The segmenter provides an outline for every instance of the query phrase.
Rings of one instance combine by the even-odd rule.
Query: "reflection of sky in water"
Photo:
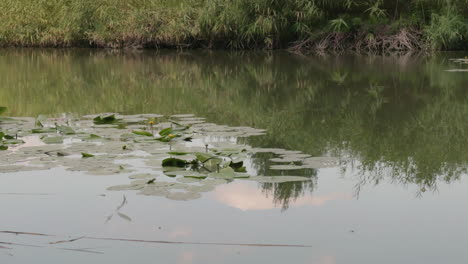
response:
[[[34,248],[15,246],[11,256],[0,253],[1,263],[25,263],[39,259],[49,263],[66,260],[67,264],[85,261],[111,261],[115,263],[125,263],[133,260],[148,260],[166,263],[280,263],[293,260],[298,263],[452,263],[467,257],[462,247],[468,242],[468,232],[459,224],[468,221],[468,215],[465,210],[467,197],[465,180],[457,184],[440,184],[438,192],[426,192],[423,198],[416,198],[417,186],[406,188],[385,181],[376,187],[362,189],[358,200],[353,195],[355,184],[349,173],[342,176],[337,168],[318,170],[318,188],[312,193],[307,193],[291,202],[288,210],[282,210],[254,182],[237,180],[229,184],[220,186],[213,192],[205,194],[200,199],[187,202],[169,200],[159,197],[140,196],[131,191],[124,192],[128,202],[121,211],[132,218],[131,222],[117,216],[105,224],[105,219],[122,201],[122,192],[111,192],[103,191],[112,182],[117,184],[124,183],[129,179],[125,175],[109,176],[88,176],[57,169],[49,171],[3,174],[0,178],[0,207],[3,211],[0,229],[55,234],[59,236],[44,243],[44,238],[0,234],[0,241],[17,242],[29,244],[44,244],[61,239],[86,235],[91,236],[198,242],[301,244],[311,245],[311,248],[259,248],[255,247],[184,245],[142,244],[126,242],[87,240],[43,248]],[[104,253],[99,255],[87,253],[60,251],[55,247],[74,248],[89,248]]]
[[[99,112],[121,110],[128,113],[155,112],[159,113],[188,112],[206,116],[210,122],[232,125],[244,125],[268,129],[268,136],[239,140],[253,146],[293,149],[318,156],[330,153],[351,158],[343,171],[339,168],[313,169],[297,172],[312,179],[311,184],[272,185],[236,180],[192,201],[173,201],[162,197],[140,196],[135,191],[115,192],[104,191],[112,184],[128,184],[128,175],[90,176],[57,168],[47,171],[0,174],[0,229],[57,234],[57,239],[0,234],[0,242],[13,242],[46,246],[42,248],[14,246],[14,250],[0,249],[0,263],[118,263],[141,262],[172,263],[303,263],[311,264],[366,263],[467,263],[468,229],[466,166],[466,80],[461,73],[448,73],[443,70],[451,68],[445,59],[453,55],[436,54],[429,59],[417,57],[353,56],[308,58],[281,53],[235,55],[217,53],[192,56],[144,53],[113,56],[92,51],[29,51],[4,53],[1,89],[0,105],[8,105],[13,115],[33,116],[37,114],[59,112]],[[199,242],[306,244],[311,248],[269,248],[226,246],[146,244],[113,241],[81,240],[57,246],[49,245],[50,241],[68,239],[72,237],[91,236]],[[245,163],[250,174],[282,174],[268,169],[268,156],[257,155]],[[122,203],[123,193],[129,202],[119,211],[130,217],[130,221],[116,215],[106,224],[106,219]],[[104,254],[92,254],[59,250],[58,248],[91,248]],[[195,139],[191,146],[201,147],[221,137]],[[136,159],[121,162],[141,167],[146,164]],[[345,76],[345,85],[334,83],[334,76]],[[183,67],[186,78],[180,78],[179,72]],[[26,144],[39,144],[36,137]],[[140,172],[151,172],[152,168],[145,168]],[[163,177],[162,172],[153,172]]]
[[[243,211],[254,210],[267,210],[281,207],[281,204],[275,204],[271,197],[269,197],[263,193],[261,189],[254,185],[246,182],[238,182],[240,181],[231,184],[219,186],[214,193],[214,199],[232,207],[240,209]],[[351,195],[341,194],[343,193],[331,193],[323,195],[312,195],[309,193],[294,200],[290,205],[290,207],[312,206],[323,206],[326,202],[330,201],[346,199],[351,199]]]

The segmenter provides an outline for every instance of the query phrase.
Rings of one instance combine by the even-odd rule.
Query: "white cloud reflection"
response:
[[[234,182],[230,184],[220,186],[215,190],[214,195],[215,199],[220,202],[227,205],[244,211],[253,210],[267,210],[277,208],[281,208],[281,204],[275,204],[273,198],[267,196],[258,187],[246,182]],[[330,194],[320,195],[305,194],[304,196],[300,197],[295,200],[290,202],[289,207],[312,206],[321,206],[329,201],[338,200],[348,200],[352,198],[351,195],[343,193],[328,193]]]

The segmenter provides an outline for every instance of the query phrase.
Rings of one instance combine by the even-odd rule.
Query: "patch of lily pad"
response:
[[[159,196],[177,200],[188,200],[200,198],[202,193],[212,191],[219,185],[236,180],[248,180],[263,183],[273,183],[293,181],[309,181],[310,177],[288,176],[286,172],[279,176],[250,175],[246,166],[256,153],[272,153],[276,156],[270,160],[273,164],[269,169],[286,171],[307,168],[324,168],[338,165],[337,159],[313,157],[298,151],[255,148],[237,142],[234,138],[247,137],[266,134],[264,130],[247,127],[232,127],[205,122],[205,118],[200,118],[193,115],[177,115],[169,117],[153,114],[131,115],[126,116],[113,113],[80,117],[70,114],[63,114],[52,116],[41,115],[36,118],[18,118],[0,119],[0,173],[11,173],[23,171],[46,170],[63,166],[66,170],[81,172],[93,175],[124,175],[129,178],[129,183],[109,187],[108,191],[136,191],[140,195]],[[0,107],[0,114],[6,110]]]

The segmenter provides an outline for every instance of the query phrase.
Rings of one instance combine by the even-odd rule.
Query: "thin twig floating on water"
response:
[[[104,254],[103,252],[94,251],[87,248],[72,249],[70,248],[54,248],[56,249],[72,251],[84,252],[85,253]],[[44,246],[36,245],[24,244],[18,243],[4,242],[0,242],[0,244],[2,244],[14,246],[33,247],[40,248],[47,248]],[[11,248],[3,246],[0,245],[0,249],[14,249],[12,248]],[[75,240],[77,240],[76,238]]]
[[[174,241],[167,241],[145,240],[133,239],[117,238],[113,238],[93,237],[86,237],[86,239],[101,240],[119,241],[128,242],[150,243],[171,244],[197,245],[204,245],[227,246],[237,246],[260,247],[311,247],[310,245],[278,244],[274,244],[240,243],[230,243],[208,242],[196,242]]]
[[[52,235],[45,234],[39,233],[24,232],[8,231],[0,231],[0,233],[12,234],[19,235],[26,235],[43,236],[54,236]]]
[[[24,244],[18,243],[4,242],[0,242],[0,244],[10,245],[13,246],[17,246],[32,247],[42,248],[43,246],[34,245]]]
[[[23,195],[27,196],[25,195],[34,196],[44,196],[53,195],[55,194],[43,193],[0,193],[0,195]]]
[[[67,240],[63,240],[54,242],[50,242],[49,244],[56,244],[63,243],[72,242],[85,238],[85,236],[83,236],[76,238]]]
[[[100,237],[84,236],[77,239],[73,239],[68,241],[59,241],[60,243],[67,242],[72,242],[81,239],[99,240],[106,241],[118,241],[127,242],[146,243],[169,244],[197,245],[203,245],[226,246],[236,246],[259,247],[302,247],[300,248],[312,247],[311,245],[291,244],[273,244],[251,243],[236,243],[214,242],[200,242],[178,241],[151,240],[130,239],[126,238],[116,238]],[[56,237],[56,235],[47,234],[31,233],[26,232],[4,231],[0,231],[0,233],[7,233],[25,235],[40,235],[45,236]]]
[[[58,249],[70,251],[75,251],[88,253],[99,254],[105,254],[102,252],[94,251],[87,249],[79,249],[63,248],[58,248]]]

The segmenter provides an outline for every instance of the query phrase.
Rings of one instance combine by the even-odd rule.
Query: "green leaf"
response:
[[[155,139],[162,142],[169,142],[174,138],[167,136],[159,138]]]
[[[247,172],[246,167],[239,167],[241,168],[237,168],[233,169],[236,171],[234,172],[246,173]]]
[[[127,128],[127,124],[118,124],[117,127],[117,129],[126,129]]]
[[[2,132],[0,132],[0,140],[4,138],[5,136],[6,135]]]
[[[6,146],[7,144],[10,145],[14,145],[23,144],[24,142],[24,141],[17,139],[9,139],[3,142]]]
[[[44,127],[43,124],[43,122],[47,120],[48,118],[48,116],[46,115],[41,115],[43,114],[39,115],[38,116],[36,119],[35,125],[38,127]]]
[[[168,154],[173,155],[186,155],[189,153],[183,152],[168,152]]]
[[[210,159],[214,158],[215,156],[211,154],[207,153],[197,152],[199,153],[195,153],[195,155],[199,161],[203,163]]]
[[[94,157],[94,155],[87,153],[80,153],[82,154],[82,158],[87,158]]]
[[[13,136],[8,135],[4,135],[4,138],[8,140],[12,140],[16,138]]]
[[[186,178],[202,179],[206,179],[208,177],[206,176],[183,176]]]
[[[167,136],[172,133],[173,129],[171,128],[166,128],[162,130],[159,132],[159,135],[164,136],[162,137]]]
[[[89,137],[91,139],[97,139],[101,138],[101,136],[94,134],[90,134]]]
[[[52,128],[34,128],[36,129],[32,129],[31,132],[34,133],[51,133],[56,132],[56,130]]]
[[[59,144],[63,143],[63,137],[61,136],[53,136],[51,137],[42,137],[41,139],[44,143],[49,144]]]
[[[162,166],[165,167],[185,167],[188,163],[187,161],[179,159],[173,158],[167,158],[162,161]]]
[[[94,124],[110,124],[114,123],[118,121],[118,119],[116,119],[115,114],[111,114],[113,115],[105,116],[106,117],[97,116],[97,117],[93,119]]]
[[[231,161],[229,165],[230,167],[234,169],[234,170],[239,169],[242,167],[243,167],[243,161],[237,162],[235,162]]]
[[[147,131],[143,131],[139,130],[141,131],[133,131],[131,132],[137,135],[144,136],[153,137],[153,134]]]
[[[0,151],[4,151],[8,149],[8,146],[2,145],[0,145]]]
[[[57,130],[62,133],[66,135],[71,135],[75,134],[75,132],[71,127],[67,126],[57,126]]]
[[[212,173],[209,175],[215,178],[221,178],[230,179],[235,178],[236,175],[234,170],[231,168],[229,167],[221,169],[219,172]]]

